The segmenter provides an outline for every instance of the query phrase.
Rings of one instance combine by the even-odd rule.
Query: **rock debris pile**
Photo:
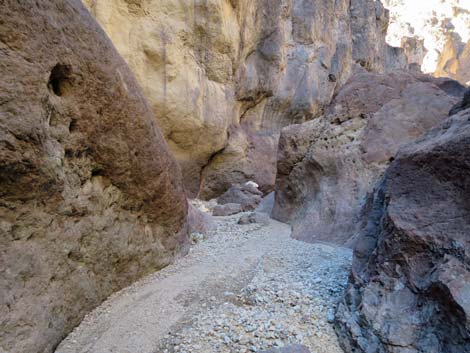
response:
[[[157,352],[172,353],[208,352],[232,353],[259,352],[271,348],[279,348],[287,345],[301,343],[310,348],[313,353],[342,353],[331,325],[334,315],[334,307],[341,296],[346,283],[351,258],[350,249],[332,247],[325,245],[309,245],[286,238],[286,242],[278,243],[271,251],[260,258],[252,281],[238,293],[224,291],[220,299],[213,296],[204,301],[199,312],[193,314],[192,318],[166,335]],[[218,220],[224,225],[224,233],[232,237],[244,237],[244,228],[253,226],[237,226],[226,220]]]

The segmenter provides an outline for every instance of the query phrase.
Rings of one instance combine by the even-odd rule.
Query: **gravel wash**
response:
[[[309,347],[312,353],[342,353],[331,323],[335,307],[345,288],[351,263],[351,249],[323,244],[308,244],[290,238],[290,226],[271,220],[267,227],[257,224],[237,225],[240,215],[216,218],[216,229],[204,238],[198,236],[189,254],[163,270],[114,295],[88,316],[58,348],[55,353],[236,353],[257,352],[290,344],[298,343]]]

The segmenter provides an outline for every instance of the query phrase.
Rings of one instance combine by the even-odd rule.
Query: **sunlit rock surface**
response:
[[[464,0],[428,0],[424,1],[410,0],[383,0],[384,5],[390,12],[390,23],[388,28],[387,41],[390,45],[404,48],[408,55],[410,62],[418,64],[423,72],[433,74],[437,76],[446,76],[458,80],[462,83],[470,82],[470,1]]]
[[[321,114],[325,105],[330,102],[336,89],[350,77],[356,66],[370,71],[379,72],[407,65],[402,50],[388,47],[385,42],[388,17],[381,3],[373,0],[314,0],[310,1],[296,0],[196,0],[192,1],[160,0],[84,0],[92,13],[101,24],[136,75],[153,110],[173,153],[182,167],[185,185],[191,196],[198,195],[206,199],[220,195],[232,185],[250,180],[256,181],[264,192],[271,190],[275,181],[276,151],[280,128],[293,123],[301,123]]]

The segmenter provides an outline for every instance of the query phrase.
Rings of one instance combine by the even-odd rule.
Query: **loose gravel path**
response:
[[[237,225],[240,215],[217,218],[216,228],[208,237],[192,247],[190,253],[173,264],[112,296],[104,304],[88,315],[85,319],[57,348],[56,353],[230,353],[256,352],[293,343],[301,343],[310,348],[312,353],[342,353],[331,325],[334,308],[346,284],[351,260],[351,250],[322,244],[307,244],[290,238],[290,226],[271,220],[267,227],[256,224]]]

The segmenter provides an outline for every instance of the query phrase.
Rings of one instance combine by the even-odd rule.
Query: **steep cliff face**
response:
[[[419,137],[441,122],[463,92],[464,88],[456,82],[448,79],[435,79],[429,76],[399,71],[388,75],[365,73],[355,75],[337,94],[323,117],[303,124],[286,127],[282,132],[279,144],[275,204],[272,215],[276,219],[293,224],[293,237],[307,241],[319,240],[343,243],[348,241],[355,233],[360,223],[360,213],[366,195],[383,172],[401,146]]]
[[[84,315],[112,293],[144,275],[168,264],[185,243],[187,206],[183,190],[180,171],[156,125],[153,115],[127,66],[83,5],[77,0],[39,2],[7,0],[0,2],[0,71],[1,75],[0,108],[0,351],[28,353],[51,352],[68,331],[80,322]]]
[[[469,198],[470,194],[470,111],[466,110],[443,124],[424,138],[402,149],[371,197],[367,223],[363,229],[354,253],[354,260],[348,291],[337,313],[337,330],[347,352],[408,353],[413,352],[458,353],[470,351],[470,260],[469,256],[470,212]]]
[[[388,16],[380,2],[369,0],[307,1],[303,0],[253,1],[249,0],[139,1],[113,0],[85,0],[88,6],[131,66],[143,88],[174,154],[182,166],[186,187],[192,195],[209,198],[221,193],[234,183],[254,179],[265,191],[273,187],[275,175],[275,153],[280,129],[288,124],[303,122],[322,113],[324,106],[329,103],[336,89],[348,79],[357,65],[372,71],[382,72],[407,65],[402,51],[386,46],[384,38],[387,30]]]
[[[439,77],[450,77],[464,83],[470,82],[470,2],[458,0],[427,0],[425,4],[415,0],[384,0],[384,5],[390,12],[390,23],[387,36],[387,42],[394,46],[403,47],[408,55],[409,62],[418,64],[423,72],[433,74]]]

